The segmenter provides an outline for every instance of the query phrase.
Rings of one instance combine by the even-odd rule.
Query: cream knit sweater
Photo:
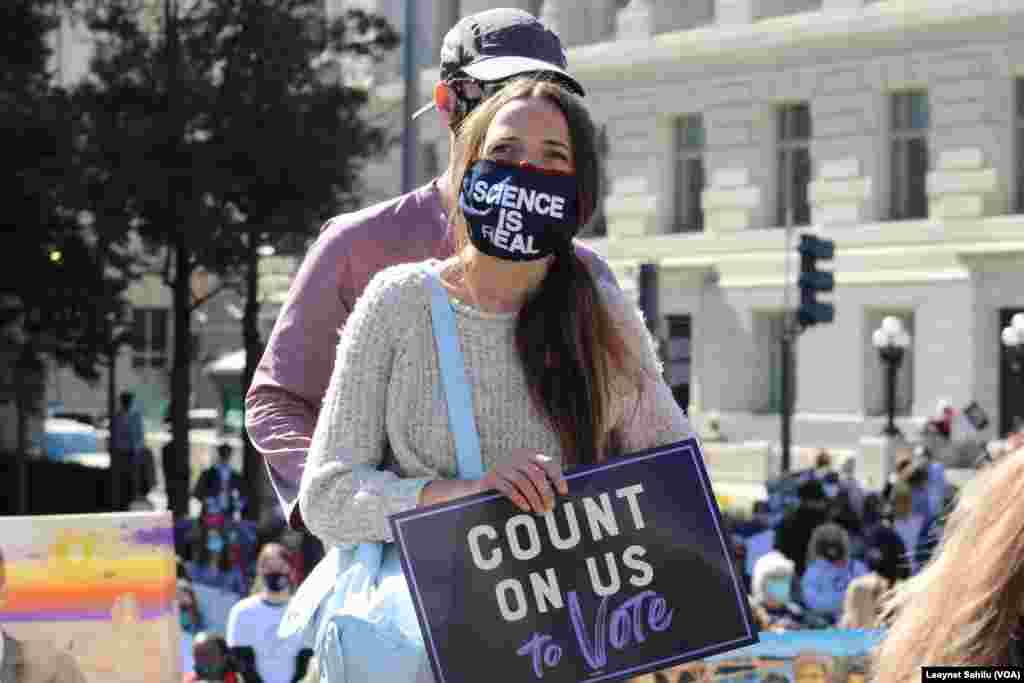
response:
[[[299,502],[306,525],[328,546],[392,539],[387,516],[416,507],[421,489],[432,480],[456,477],[456,458],[438,366],[430,316],[430,289],[421,264],[406,264],[385,269],[375,276],[355,305],[340,338],[333,373],[323,402],[301,482]],[[484,471],[515,449],[530,448],[554,457],[562,456],[558,438],[533,407],[514,345],[515,314],[489,314],[452,298],[467,376],[470,383]],[[601,291],[652,375],[638,402],[636,390],[619,394],[613,407],[614,429],[624,453],[680,441],[691,434],[689,423],[662,379],[651,338],[638,311],[618,290],[608,285]],[[379,469],[388,444],[394,458],[388,469]]]

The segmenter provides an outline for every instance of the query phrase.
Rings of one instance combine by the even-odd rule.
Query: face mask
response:
[[[766,596],[779,603],[787,603],[790,599],[790,581],[787,579],[773,579],[765,581],[764,588]]]
[[[578,183],[574,175],[547,173],[527,164],[512,165],[480,159],[467,171],[458,202],[467,221],[470,241],[478,250],[492,257],[510,261],[534,261],[559,252],[579,230],[577,199]]]
[[[195,667],[195,672],[200,679],[207,680],[222,680],[227,667],[223,664],[209,665],[197,665]]]
[[[271,572],[263,575],[264,582],[267,588],[271,592],[282,592],[286,590],[290,587],[290,580],[287,574],[283,573]]]
[[[192,620],[190,615],[183,607],[181,612],[180,610],[180,621],[181,627],[183,631],[188,632],[193,628]]]
[[[210,535],[207,542],[207,549],[212,553],[220,553],[224,547],[224,540],[218,535]]]

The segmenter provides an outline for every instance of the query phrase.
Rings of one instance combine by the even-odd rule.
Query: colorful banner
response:
[[[0,627],[10,637],[26,644],[24,651],[35,656],[50,656],[64,667],[80,670],[87,683],[180,683],[179,624],[175,599],[176,572],[171,514],[164,512],[17,517],[0,517],[0,549],[3,559],[0,569]]]
[[[759,643],[737,650],[631,679],[630,683],[767,683],[865,683],[869,654],[882,637],[881,631],[845,630],[805,630],[778,633],[774,632],[761,632]]]
[[[544,515],[524,514],[503,496],[486,494],[393,516],[392,523],[437,682],[488,680],[499,670],[503,680],[567,683],[616,680],[757,642],[744,592],[738,582],[698,443],[693,439],[567,473],[570,494],[558,498],[554,511]]]

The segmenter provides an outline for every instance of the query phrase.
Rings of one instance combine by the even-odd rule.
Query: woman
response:
[[[599,164],[594,127],[585,109],[574,97],[552,83],[521,80],[479,106],[460,127],[451,222],[457,244],[454,258],[428,263],[439,272],[453,306],[472,396],[485,476],[475,481],[456,480],[456,457],[439,376],[429,313],[429,290],[422,264],[397,265],[378,274],[358,301],[341,335],[335,367],[318,421],[301,484],[299,500],[306,525],[328,546],[391,539],[388,515],[489,490],[500,491],[522,510],[542,513],[553,508],[556,493],[568,493],[561,468],[685,439],[692,431],[662,378],[650,336],[638,311],[618,290],[597,284],[572,250],[572,239],[591,218],[599,200]],[[500,206],[486,205],[505,186]],[[391,467],[381,469],[387,443]]]
[[[176,595],[181,629],[181,640],[180,638],[182,671],[187,672],[193,669],[192,651],[192,642],[194,635],[205,629],[206,625],[195,592],[191,583],[184,579],[178,579]]]
[[[884,640],[875,653],[875,680],[881,683],[907,683],[921,679],[921,666],[1024,666],[1022,655],[1022,623],[1024,615],[1024,508],[1024,449],[1018,449],[978,472],[964,487],[949,516],[937,553],[921,572],[896,588],[887,608],[893,615]]]

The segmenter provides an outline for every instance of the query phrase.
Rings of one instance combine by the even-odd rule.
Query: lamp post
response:
[[[1024,360],[1024,313],[1016,313],[1013,316],[1009,325],[1003,328],[1001,335],[1002,344],[1006,347],[1009,358],[1011,371],[1015,374],[1019,374]]]
[[[1024,313],[1016,313],[1012,317],[1009,325],[1003,328],[1001,335],[1001,341],[1006,350],[1010,372],[1014,376],[1018,391],[1020,391],[1020,384],[1022,377],[1022,366],[1024,366]],[[1004,420],[1004,424],[1011,432],[1017,430],[1018,416],[1014,415],[1010,420]]]
[[[910,346],[911,338],[909,333],[905,330],[901,319],[894,316],[887,316],[882,322],[880,327],[873,332],[872,343],[885,367],[886,371],[886,386],[887,424],[883,432],[884,436],[895,437],[903,436],[894,423],[895,412],[895,392],[897,373],[902,363],[906,349]]]

